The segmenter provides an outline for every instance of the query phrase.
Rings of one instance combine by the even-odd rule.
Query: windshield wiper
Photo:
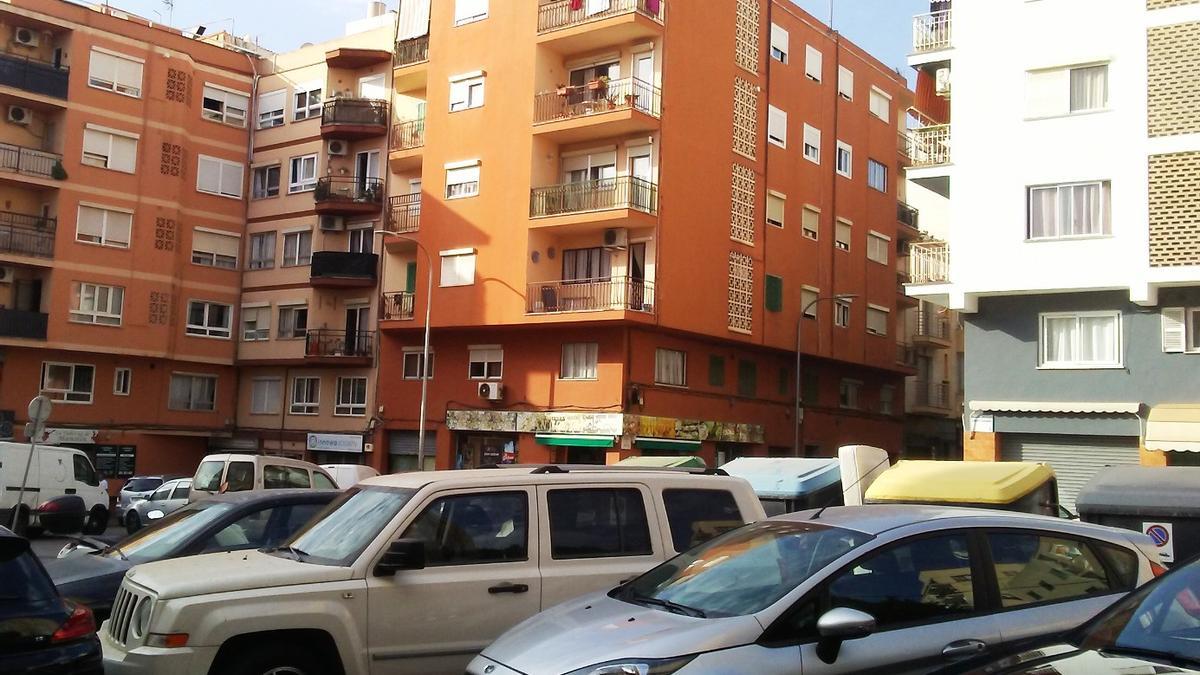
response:
[[[108,551],[114,552],[119,556],[122,561],[129,561],[129,559],[124,553],[119,546],[114,544],[108,548]]]
[[[656,606],[678,614],[699,618],[707,618],[706,613],[702,610],[663,599],[635,593],[630,596],[632,601],[640,604]]]
[[[268,552],[275,552],[284,551],[290,554],[293,560],[298,562],[302,562],[302,558],[307,557],[309,554],[297,548],[290,546],[280,546],[268,550]]]
[[[1200,659],[1173,652],[1167,652],[1150,649],[1118,646],[1114,645],[1096,650],[1102,653],[1123,656],[1131,656],[1163,661],[1175,666],[1194,667],[1200,664]]]

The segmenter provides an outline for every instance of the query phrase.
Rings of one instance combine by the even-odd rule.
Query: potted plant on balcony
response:
[[[606,91],[610,80],[608,76],[600,76],[600,77],[589,82],[587,85],[588,90],[601,93],[602,94]]]
[[[561,83],[556,85],[556,92],[558,96],[563,97],[567,96],[570,92],[570,87],[567,85]]]

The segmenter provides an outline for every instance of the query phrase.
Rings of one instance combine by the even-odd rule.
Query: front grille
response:
[[[114,602],[108,624],[108,633],[112,639],[123,646],[127,644],[131,625],[136,608],[144,596],[142,596],[122,585],[119,590]]]

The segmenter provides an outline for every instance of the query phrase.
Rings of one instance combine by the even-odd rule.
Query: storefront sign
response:
[[[96,445],[93,457],[97,471],[103,478],[128,478],[135,475],[136,455],[136,446],[128,445]]]
[[[524,412],[498,411],[460,411],[452,410],[447,412],[446,423],[449,429],[456,431],[580,434],[622,436],[625,417],[619,413]]]
[[[362,435],[320,434],[309,433],[307,437],[307,447],[308,451],[324,452],[362,453],[365,449]]]
[[[764,430],[762,425],[693,420],[684,420],[672,418],[641,416],[638,420],[636,436],[665,439],[760,444],[764,442]]]
[[[95,429],[46,428],[38,442],[51,445],[72,444],[94,444],[99,431]]]

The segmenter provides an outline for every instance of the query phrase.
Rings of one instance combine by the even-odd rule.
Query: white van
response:
[[[89,457],[82,451],[66,447],[38,445],[35,449],[17,519],[18,530],[24,528],[28,536],[37,536],[42,529],[34,509],[42,502],[61,495],[77,495],[83,499],[89,514],[85,531],[90,534],[101,534],[107,526],[109,514],[109,495],[100,486],[96,471]],[[17,498],[29,457],[30,445],[20,443],[0,442],[0,514],[4,519],[3,525],[7,527],[12,523],[12,508],[17,505]]]
[[[325,470],[314,464],[301,460],[275,456],[240,454],[216,454],[206,456],[199,465],[193,477],[189,498],[189,502],[217,493],[270,489],[306,488],[323,489],[337,489],[337,484]]]
[[[347,489],[366,479],[379,476],[379,472],[373,468],[368,466],[355,464],[325,464],[320,467],[331,475],[340,489]]]

